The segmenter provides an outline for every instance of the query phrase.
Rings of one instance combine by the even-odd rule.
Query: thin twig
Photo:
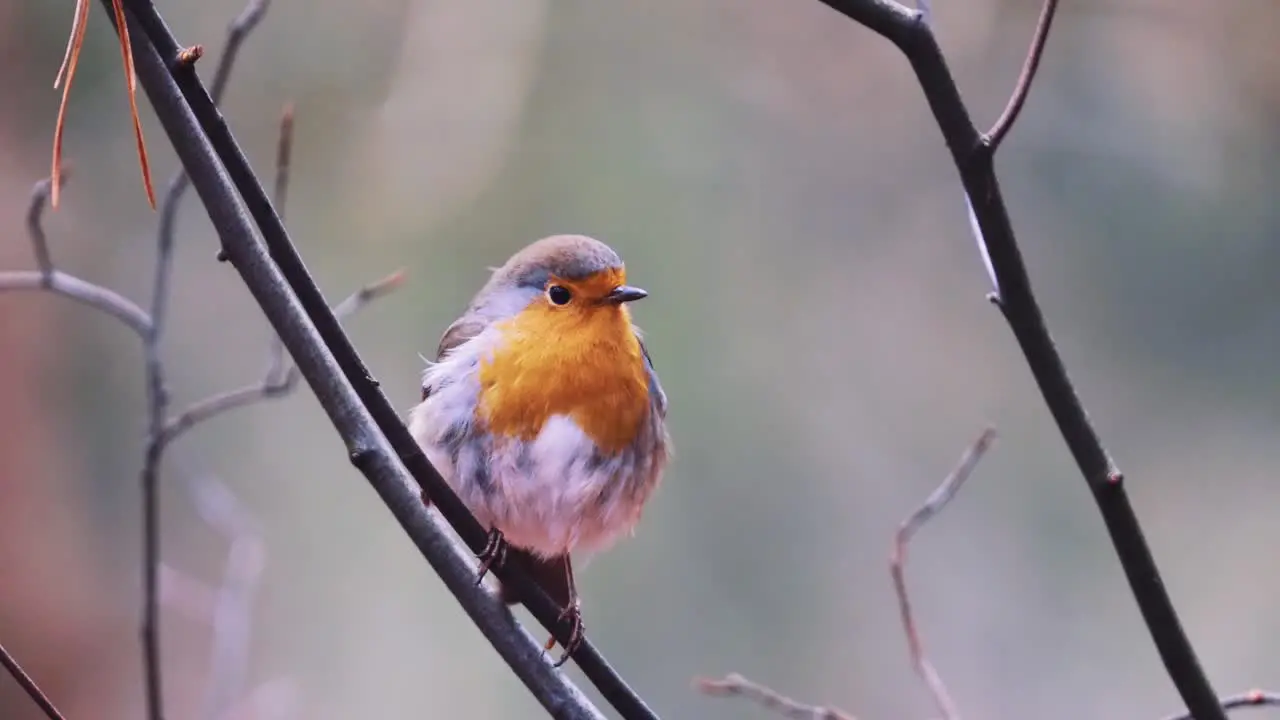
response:
[[[203,520],[230,543],[223,578],[212,603],[211,624],[210,676],[207,685],[203,716],[208,720],[228,717],[228,711],[242,694],[248,672],[253,622],[252,604],[266,559],[266,546],[253,517],[237,500],[229,487],[214,477],[188,472],[187,488],[193,504]]]
[[[216,104],[220,103],[227,87],[236,57],[248,35],[254,31],[267,12],[271,0],[249,0],[238,16],[229,24],[221,58],[216,68],[214,78],[210,86],[209,97]]]
[[[143,536],[144,590],[142,633],[148,706],[152,720],[163,719],[163,704],[159,628],[158,571],[160,559],[159,476],[164,448],[169,439],[166,431],[169,399],[160,347],[163,340],[169,299],[176,225],[178,209],[189,185],[189,177],[180,168],[171,179],[162,205],[157,233],[157,253],[153,279],[151,312],[152,326],[144,341],[148,399],[148,439],[141,476],[144,525]],[[244,40],[260,21],[267,8],[266,0],[252,0],[230,26],[225,48],[217,66],[212,95],[213,102],[220,102],[240,47]],[[175,60],[186,68],[191,66],[193,58],[188,47],[175,54]],[[128,34],[122,8],[117,14],[117,28],[123,38]]]
[[[947,720],[959,720],[960,715],[941,678],[925,653],[918,628],[914,618],[905,579],[905,566],[908,547],[914,534],[947,506],[959,491],[997,435],[994,428],[987,428],[967,450],[956,467],[918,509],[903,522],[896,533],[890,555],[890,572],[899,606],[903,626],[913,667],[926,685],[938,709]]]
[[[1255,689],[1240,694],[1223,698],[1220,702],[1221,708],[1225,711],[1250,707],[1280,707],[1280,694],[1263,690]],[[1169,716],[1164,720],[1194,720],[1193,715],[1189,713],[1181,713]]]
[[[64,168],[58,179],[50,178],[37,182],[31,193],[27,215],[27,228],[38,268],[45,281],[46,289],[52,282],[52,277],[55,269],[42,221],[44,210],[54,182],[64,184],[70,175],[69,170]]]
[[[226,412],[262,401],[287,395],[294,389],[299,378],[297,367],[288,362],[277,337],[273,337],[271,365],[262,380],[258,383],[211,396],[195,403],[167,422],[163,434],[164,443],[170,443],[195,426]],[[344,318],[356,313],[369,303],[397,288],[403,281],[405,273],[400,270],[365,286],[346,298],[334,308],[335,315]]]
[[[992,127],[983,137],[983,144],[993,153],[997,150],[1006,135],[1016,122],[1034,81],[1057,8],[1058,0],[1044,0],[1042,8],[1027,55],[1014,90],[1004,110]]]
[[[294,127],[294,111],[292,103],[287,103],[281,113],[277,145],[273,201],[282,222],[285,216],[291,176]],[[271,360],[267,373],[267,378],[275,378],[282,382],[286,380],[286,350],[279,335],[272,333]]]
[[[143,647],[144,667],[148,714],[151,720],[163,720],[163,694],[160,652],[158,582],[159,560],[159,514],[158,491],[160,462],[163,448],[157,426],[153,419],[150,424],[149,437],[140,474],[143,499],[143,572],[144,592],[141,635]],[[161,398],[166,392],[159,385],[160,372],[152,368],[152,350],[147,349],[149,413],[152,418],[163,412],[166,404]]]
[[[113,317],[132,329],[146,344],[158,337],[149,314],[133,302],[114,292],[58,270],[52,260],[43,223],[43,213],[47,205],[52,180],[46,179],[34,184],[26,224],[37,261],[45,268],[40,271],[0,271],[0,291],[42,291],[76,300]],[[286,394],[296,386],[298,375],[296,368],[289,364],[278,337],[273,336],[271,366],[263,383],[207,399],[192,406],[177,417],[167,420],[157,441],[148,443],[144,464],[145,483],[158,482],[160,460],[167,446],[180,435],[201,422],[223,412],[261,400]],[[356,291],[336,306],[333,310],[338,317],[349,317],[400,285],[404,277],[404,271],[397,271]],[[151,630],[144,633],[146,654],[158,650],[158,634],[153,620],[146,624],[148,617],[158,617],[159,562],[146,564],[151,574],[144,568],[144,578],[148,588],[155,587],[155,607],[144,606],[144,625]],[[168,285],[157,273],[160,294],[153,298],[153,305],[163,316]],[[157,348],[149,362],[149,376],[163,378],[163,364]],[[157,688],[161,687],[158,663],[151,664],[149,659],[145,669]],[[153,551],[158,556],[158,547],[144,540],[144,552]],[[167,195],[165,209],[175,196]],[[7,668],[12,659],[0,658]],[[60,176],[64,182],[70,174],[64,171]],[[148,689],[149,704],[155,699]],[[153,361],[159,371],[150,370]],[[156,507],[156,503],[148,503],[148,509]],[[148,522],[159,521],[156,514]],[[157,536],[143,533],[154,541]],[[153,666],[158,671],[151,676]],[[171,225],[166,232],[174,232]]]
[[[719,680],[697,678],[693,681],[696,689],[705,694],[717,697],[737,696],[747,699],[790,720],[855,720],[853,716],[834,708],[807,705],[786,697],[768,687],[753,682],[738,674],[732,673]]]
[[[284,107],[281,115],[276,158],[276,175],[273,200],[280,218],[284,220],[289,183],[292,164],[293,131],[294,127],[294,105],[290,103]]]
[[[49,205],[51,179],[44,179],[34,185],[27,217],[27,230],[40,270],[36,271],[0,271],[0,293],[15,291],[42,291],[67,298],[113,317],[142,337],[150,332],[151,316],[134,302],[109,289],[86,281],[57,269],[52,260],[43,226],[43,213]],[[60,175],[64,182],[69,173],[65,171]]]
[[[919,13],[890,0],[821,0],[825,4],[886,38],[901,50],[908,59],[959,172],[996,279],[998,305],[1013,332],[1044,399],[1095,500],[1146,625],[1174,685],[1190,712],[1199,720],[1226,720],[1225,714],[1181,623],[1124,488],[1123,478],[1100,439],[1074,387],[1046,325],[1027,272],[994,170],[992,152],[975,126],[930,26],[920,21]],[[1026,83],[1029,87],[1033,74],[1026,72]]]
[[[273,333],[270,341],[268,369],[260,382],[212,396],[191,405],[180,414],[167,421],[163,433],[165,443],[171,443],[191,428],[223,413],[269,399],[282,397],[292,392],[299,378],[296,366],[289,364],[285,349],[278,335]],[[286,205],[292,159],[292,142],[294,126],[293,106],[289,103],[283,110],[280,121],[276,157],[275,202],[282,216]],[[402,268],[381,279],[362,287],[332,309],[336,317],[345,318],[359,311],[370,302],[394,290],[403,282],[405,272]],[[232,27],[241,27],[242,23],[235,23]]]
[[[902,522],[895,535],[890,557],[890,570],[913,666],[927,686],[944,720],[959,720],[960,716],[941,679],[925,655],[911,607],[904,574],[907,549],[914,534],[947,506],[959,491],[995,438],[995,428],[987,428],[967,450],[956,467],[918,509]],[[788,719],[853,720],[851,716],[837,709],[806,705],[786,697],[767,687],[751,681],[736,673],[719,680],[695,678],[694,685],[699,691],[712,696],[742,696]]]
[[[223,50],[215,69],[215,79],[212,85],[211,100],[220,105],[240,49],[247,37],[259,24],[269,7],[269,0],[250,0],[240,13],[229,25]],[[189,187],[190,179],[181,166],[170,179],[160,211],[160,223],[158,231],[158,259],[156,273],[157,278],[169,273],[161,269],[162,262],[166,265],[172,253],[177,212],[181,199]],[[160,292],[154,296],[165,297],[168,293]],[[181,54],[189,49],[183,47],[178,58],[181,62]]]
[[[40,708],[47,718],[51,720],[63,720],[64,716],[58,711],[51,701],[2,644],[0,644],[0,662],[34,703]]]

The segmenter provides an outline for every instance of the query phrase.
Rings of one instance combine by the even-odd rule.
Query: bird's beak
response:
[[[623,285],[618,287],[613,290],[606,296],[605,300],[610,303],[619,304],[635,301],[647,297],[648,293],[644,290],[637,287]]]

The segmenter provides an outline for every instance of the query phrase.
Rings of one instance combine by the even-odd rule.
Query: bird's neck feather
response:
[[[625,306],[589,306],[570,308],[533,305],[515,317],[498,324],[501,340],[490,358],[480,367],[481,403],[476,412],[494,435],[532,440],[549,417],[562,414],[573,420],[602,452],[618,453],[633,441],[650,408],[647,379],[639,342]]]

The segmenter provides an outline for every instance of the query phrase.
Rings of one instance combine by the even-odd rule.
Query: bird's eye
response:
[[[568,304],[572,297],[570,291],[564,287],[559,285],[551,285],[547,291],[547,296],[550,302],[555,305],[560,306]]]

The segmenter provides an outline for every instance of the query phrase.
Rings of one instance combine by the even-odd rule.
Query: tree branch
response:
[[[1225,711],[1250,707],[1261,707],[1265,706],[1280,707],[1280,694],[1256,689],[1241,694],[1224,698],[1220,702],[1221,708]],[[1191,713],[1182,713],[1169,716],[1164,720],[1195,720]]]
[[[36,683],[25,671],[14,657],[0,644],[0,663],[10,674],[28,696],[50,720],[65,720],[63,716]]]
[[[1030,283],[993,168],[992,156],[996,146],[976,130],[930,27],[914,12],[890,0],[822,0],[825,4],[890,40],[905,54],[914,71],[959,172],[997,288],[993,298],[1005,316],[1056,423],[1094,497],[1142,615],[1172,681],[1189,710],[1198,720],[1224,720],[1225,715],[1177,615],[1125,491],[1121,472],[1113,464],[1076,393],[1047,328]],[[1024,66],[1021,95],[1029,88],[1038,59],[1030,56]],[[1053,8],[1044,9],[1037,35],[1047,35]],[[1011,125],[1021,104],[1016,93],[1007,124]],[[1043,52],[1044,36],[1031,46],[1031,56]]]
[[[171,180],[161,208],[150,312],[109,290],[57,271],[42,224],[44,210],[50,198],[54,180],[41,181],[35,185],[26,219],[38,271],[0,272],[0,290],[41,290],[69,297],[113,316],[134,330],[143,341],[148,393],[148,439],[141,471],[144,522],[143,543],[143,600],[142,636],[148,716],[156,720],[164,718],[159,631],[159,571],[160,539],[158,489],[162,457],[168,444],[193,426],[216,415],[256,401],[285,394],[296,385],[297,371],[287,365],[279,338],[272,340],[272,363],[265,381],[254,388],[213,397],[192,407],[176,418],[167,418],[168,398],[161,347],[166,327],[178,208],[190,182],[181,170]],[[267,5],[264,0],[251,3],[229,28],[229,48],[220,61],[215,93],[222,94],[238,47],[261,18]],[[335,309],[338,315],[348,315],[397,286],[404,275],[400,272],[361,289]],[[286,189],[292,126],[291,111],[282,119],[277,186],[281,193]],[[201,55],[185,50],[182,57],[188,65]],[[61,172],[58,181],[65,181],[69,173]],[[15,674],[21,684],[27,678]]]
[[[890,571],[913,666],[928,689],[944,720],[959,720],[960,716],[940,677],[925,655],[912,611],[904,574],[907,550],[913,535],[945,508],[957,494],[995,438],[995,428],[987,428],[966,451],[957,466],[919,508],[901,523],[895,535],[890,557]],[[805,705],[785,697],[770,688],[753,682],[735,673],[718,680],[695,678],[694,687],[707,695],[744,697],[786,718],[826,720],[854,720],[851,716],[837,709]]]
[[[905,566],[908,547],[915,533],[946,507],[959,491],[995,438],[995,428],[987,428],[964,454],[958,465],[920,507],[901,524],[895,536],[890,558],[890,572],[898,601],[912,665],[930,692],[935,704],[946,720],[958,720],[960,716],[941,678],[925,654],[913,613],[905,580]]]
[[[229,129],[192,69],[171,61],[182,50],[149,0],[127,0],[130,21],[138,23],[133,36],[148,42],[138,42],[140,80],[214,222],[226,252],[294,356],[303,375],[346,440],[352,461],[367,477],[480,628],[535,695],[556,716],[587,716],[596,712],[559,673],[547,674],[540,646],[527,647],[525,632],[493,612],[492,601],[463,588],[450,555],[425,527],[419,495],[422,491],[474,553],[484,547],[486,533],[428,461],[342,330],[289,239],[281,221]],[[573,656],[580,668],[624,718],[656,717],[589,642],[583,642]],[[563,645],[569,640],[569,623],[560,621],[560,609],[531,577],[517,566],[497,569],[496,576],[523,596],[530,611]],[[398,481],[400,463],[410,471],[417,494]],[[267,247],[256,241],[254,222]],[[536,666],[528,650],[537,648]]]
[[[1034,80],[1057,7],[1059,0],[1045,0],[1034,32],[1032,41],[1013,93],[1004,110],[991,129],[984,136],[984,143],[993,154],[1017,120]]]
[[[195,426],[226,412],[269,399],[282,397],[292,392],[300,376],[296,367],[289,363],[279,337],[273,334],[270,345],[268,369],[260,382],[208,397],[190,406],[177,416],[167,420],[162,431],[162,438],[165,443],[171,442]],[[294,122],[291,104],[282,113],[277,143],[275,194],[277,206],[283,215],[287,194]],[[361,288],[332,309],[336,318],[345,318],[361,310],[369,303],[396,289],[404,280],[406,272],[402,269]],[[261,17],[266,4],[258,3],[249,7],[258,9],[255,16],[247,10],[241,17]],[[245,23],[238,20],[233,26],[233,36]],[[223,58],[231,58],[233,54],[226,54]]]
[[[288,363],[278,337],[272,339],[272,363],[262,383],[200,400],[175,417],[164,420],[158,435],[150,434],[142,470],[145,520],[144,539],[144,601],[143,644],[149,708],[154,708],[152,717],[163,716],[158,631],[159,542],[157,485],[163,454],[168,445],[194,426],[225,412],[267,399],[285,396],[297,385],[297,369]],[[151,315],[121,295],[58,270],[53,263],[43,227],[43,212],[48,205],[51,179],[36,183],[27,217],[28,231],[41,271],[0,271],[0,290],[36,290],[69,297],[112,316],[135,331],[145,344],[149,388],[163,388],[164,365],[159,353],[160,335]],[[405,275],[401,270],[361,288],[333,309],[338,317],[348,317],[400,285]],[[163,419],[166,403],[156,404],[156,397],[150,397],[150,412]],[[170,213],[170,207],[181,199],[181,195],[167,194],[161,213]],[[157,271],[156,289],[168,294],[168,281]],[[0,658],[0,662],[12,671],[22,672],[12,658]],[[171,263],[158,255],[157,266],[171,273]],[[162,312],[167,301],[157,296],[152,305]],[[14,676],[25,687],[24,677]],[[63,172],[60,177],[65,181],[70,173]],[[173,233],[170,225],[164,232]]]
[[[778,714],[779,716],[793,720],[855,720],[854,717],[838,709],[807,705],[782,695],[770,688],[751,681],[736,673],[732,673],[719,680],[695,678],[694,684],[696,689],[705,694],[717,697],[742,697]]]
[[[170,436],[165,430],[169,399],[160,347],[163,340],[169,300],[177,211],[190,181],[188,176],[180,168],[170,181],[161,209],[161,217],[157,232],[157,250],[151,298],[151,327],[144,337],[144,355],[146,368],[148,403],[148,438],[144,462],[140,473],[143,499],[143,534],[144,592],[142,630],[149,715],[153,720],[163,720],[163,705],[159,629],[158,579],[160,540],[158,484],[163,451]],[[266,0],[250,3],[230,27],[226,47],[217,67],[212,102],[220,102],[240,46],[265,13]],[[178,60],[189,69],[202,53],[183,50]],[[124,16],[118,0],[114,0],[117,5],[117,18]]]
[[[166,422],[162,436],[163,442],[170,443],[194,427],[221,414],[264,401],[286,396],[295,389],[300,375],[297,368],[288,361],[278,338],[273,337],[270,366],[260,382],[208,397],[191,405],[181,413]],[[396,289],[403,281],[405,275],[402,269],[363,287],[345,299],[333,309],[336,317],[345,318],[361,310],[369,303]]]
[[[139,78],[209,214],[226,253],[261,306],[345,442],[351,461],[367,478],[477,625],[553,717],[594,718],[600,714],[564,676],[550,667],[539,644],[517,624],[508,610],[474,582],[474,558],[460,553],[423,506],[415,480],[406,474],[402,463],[309,316],[320,318],[330,336],[336,336],[343,362],[360,370],[350,375],[366,394],[372,391],[381,402],[379,410],[385,423],[389,418],[425,465],[426,460],[356,354],[287,238],[278,217],[192,68],[175,62],[180,50],[150,2],[129,0],[127,18],[136,42]],[[597,683],[625,717],[654,717],[593,649],[585,647],[577,654],[587,672],[605,680]],[[517,570],[498,574],[503,580],[536,592],[531,609],[543,622],[554,626],[560,610],[531,579]],[[458,510],[471,522],[461,533],[477,546],[484,533],[454,495],[452,503],[436,501],[443,514]],[[271,247],[271,255],[259,240],[241,197],[274,221],[261,233]],[[224,155],[220,157],[199,122],[215,127]],[[284,273],[288,273],[304,288],[303,299],[295,295]],[[440,487],[447,488],[437,473],[433,477]],[[320,307],[303,306],[319,300]]]
[[[18,291],[43,291],[67,298],[113,317],[143,338],[150,332],[151,320],[148,314],[132,301],[113,291],[58,270],[52,260],[42,223],[42,216],[50,196],[52,181],[45,178],[34,185],[27,215],[27,230],[40,270],[36,271],[0,271],[0,293]],[[70,175],[65,170],[60,174],[64,182]]]
[[[210,668],[202,716],[208,720],[229,718],[228,712],[243,693],[249,666],[253,623],[252,605],[266,559],[265,541],[251,515],[236,499],[230,488],[215,478],[188,473],[187,489],[196,510],[204,521],[226,539],[229,545],[223,579],[214,595],[209,619],[212,639],[209,663]]]

